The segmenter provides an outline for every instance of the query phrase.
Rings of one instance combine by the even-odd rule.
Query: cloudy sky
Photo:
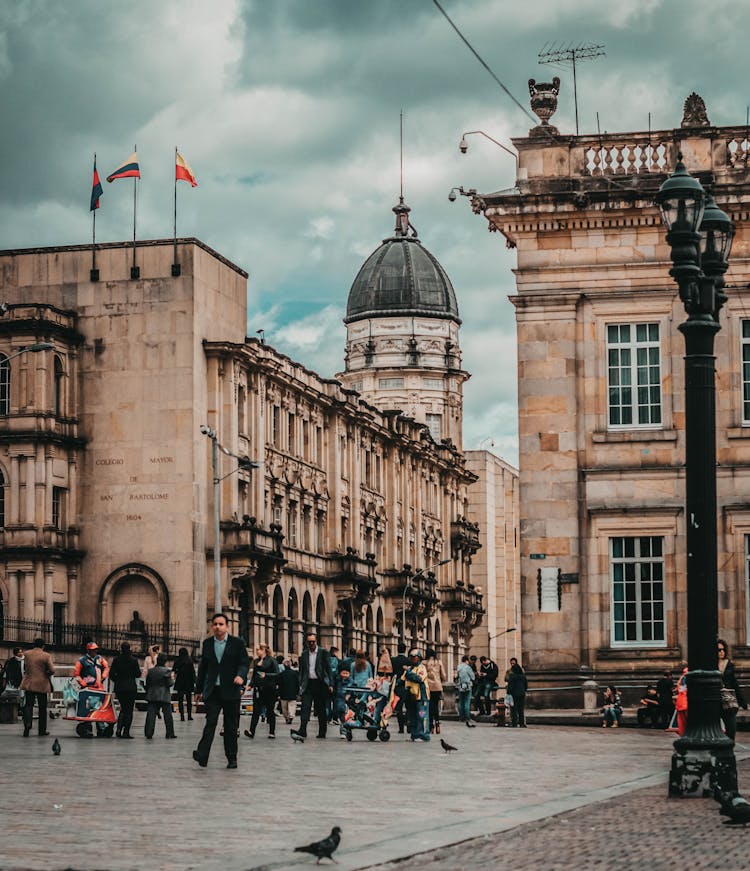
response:
[[[80,243],[90,240],[89,201],[93,152],[104,178],[138,146],[143,178],[140,189],[139,238],[169,237],[172,232],[173,148],[178,145],[198,176],[199,188],[180,187],[178,234],[196,236],[250,272],[247,333],[263,328],[269,343],[327,377],[342,369],[345,334],[342,322],[349,287],[363,260],[391,231],[399,184],[399,112],[404,109],[404,194],[422,241],[442,263],[456,288],[461,313],[464,367],[474,374],[465,387],[465,448],[486,447],[517,463],[514,316],[512,304],[514,257],[461,197],[451,205],[446,194],[457,184],[487,192],[513,185],[513,158],[478,135],[464,156],[456,148],[463,131],[480,129],[504,143],[527,132],[531,124],[470,53],[431,0],[131,0],[127,5],[88,0],[13,0],[0,5],[0,158],[0,248]],[[670,128],[679,125],[684,97],[694,89],[704,97],[713,124],[743,124],[746,118],[750,3],[723,0],[533,0],[441,0],[443,7],[514,96],[527,106],[527,78],[564,80],[556,122],[562,132],[575,132],[571,70],[538,66],[537,54],[547,42],[605,44],[607,56],[580,66],[578,74],[581,133],[595,132],[597,110],[603,130],[641,130]],[[107,184],[97,220],[97,239],[115,242],[129,237],[132,205],[130,183]]]

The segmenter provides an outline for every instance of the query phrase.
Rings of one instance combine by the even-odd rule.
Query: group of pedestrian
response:
[[[473,727],[472,718],[472,706],[476,707],[478,715],[491,715],[491,692],[501,689],[497,682],[499,671],[498,667],[489,657],[481,656],[478,661],[476,656],[464,655],[457,669],[456,681],[459,721],[464,722],[469,728]],[[502,714],[498,711],[496,715],[496,726],[501,726],[505,724],[504,712],[510,710],[511,727],[526,728],[525,701],[528,688],[528,679],[516,656],[509,659],[509,666],[504,675],[505,692],[503,702]]]

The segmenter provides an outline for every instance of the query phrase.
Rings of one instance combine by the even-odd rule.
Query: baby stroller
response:
[[[366,736],[369,741],[375,741],[379,738],[382,742],[387,742],[391,737],[388,731],[388,718],[385,714],[390,693],[390,681],[380,677],[369,680],[365,687],[359,687],[351,686],[346,688],[344,697],[347,707],[340,728],[347,741],[353,741],[353,730],[358,729],[366,730]]]
[[[95,734],[100,737],[111,737],[114,731],[114,725],[117,721],[111,693],[81,687],[77,680],[73,679],[64,688],[64,699],[66,703],[66,713],[63,719],[77,721],[76,732],[79,737],[92,737],[91,724],[96,724]]]

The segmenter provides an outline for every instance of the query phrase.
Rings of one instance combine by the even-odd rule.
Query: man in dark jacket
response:
[[[296,702],[299,694],[300,678],[298,669],[293,666],[289,659],[284,662],[284,669],[280,674],[278,679],[279,695],[281,706],[281,710],[287,724],[291,723],[293,718],[296,713]]]
[[[397,718],[400,734],[404,734],[406,719],[404,698],[406,691],[403,676],[405,668],[409,665],[409,659],[406,655],[406,645],[403,643],[398,643],[398,655],[392,658],[393,678],[395,685],[395,694],[399,700],[396,705],[395,712]]]
[[[674,710],[673,695],[675,684],[670,670],[666,670],[655,686],[659,703],[659,724],[663,729],[667,729],[670,724]]]
[[[114,657],[110,670],[110,679],[113,683],[115,693],[120,704],[120,710],[115,733],[118,738],[129,739],[133,737],[130,733],[133,717],[133,712],[137,695],[137,680],[140,675],[140,666],[136,657],[132,654],[129,642],[122,642],[120,649],[121,653]]]
[[[249,657],[243,639],[229,635],[227,616],[218,612],[211,618],[213,637],[205,640],[203,644],[196,683],[196,701],[203,699],[206,710],[206,722],[198,747],[193,753],[193,758],[202,767],[206,768],[220,712],[223,712],[224,730],[224,747],[227,760],[227,768],[237,769],[237,735],[239,715],[239,704],[247,678],[249,667]]]
[[[159,653],[157,657],[157,664],[148,670],[145,682],[146,694],[148,705],[145,727],[145,736],[148,740],[153,738],[157,711],[161,711],[165,726],[167,740],[176,738],[174,727],[171,700],[172,674],[171,669],[166,666],[167,656],[163,653]]]
[[[306,647],[300,658],[300,688],[302,701],[299,730],[290,733],[299,737],[307,737],[307,726],[313,707],[318,720],[318,738],[325,738],[327,729],[327,704],[329,695],[333,693],[333,680],[329,652],[318,646],[316,633],[308,633],[306,640]]]

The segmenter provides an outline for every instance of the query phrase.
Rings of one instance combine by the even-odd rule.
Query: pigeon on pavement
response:
[[[744,826],[750,823],[750,804],[741,796],[737,793],[730,793],[724,792],[720,794],[721,809],[720,807],[720,815],[726,816],[730,819],[724,820],[724,825],[733,826]]]
[[[341,838],[341,828],[335,825],[328,837],[305,846],[296,847],[295,852],[309,853],[317,857],[317,864],[319,864],[321,858],[327,858],[338,864],[331,854],[338,848]]]
[[[304,743],[304,736],[301,735],[294,731],[293,730],[290,734],[293,741],[294,742]]]
[[[61,746],[58,739],[56,737],[52,745],[52,751],[54,755],[59,756],[61,752]]]
[[[457,748],[449,744],[441,738],[440,741],[440,745],[447,755],[448,754],[453,751],[457,751]]]

